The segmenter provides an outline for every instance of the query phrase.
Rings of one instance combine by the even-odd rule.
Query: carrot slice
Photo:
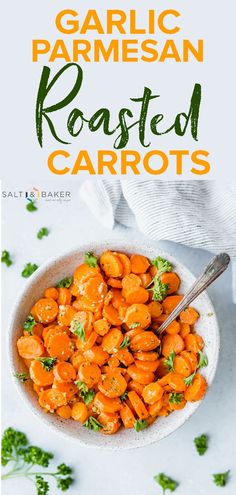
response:
[[[108,413],[102,412],[98,417],[98,421],[103,425],[103,429],[101,431],[102,433],[107,434],[115,434],[118,430],[120,426],[119,417],[116,413]]]
[[[129,404],[124,403],[123,404],[120,411],[120,416],[125,428],[127,429],[132,428],[133,428],[135,421],[135,417],[132,411],[128,405]]]
[[[42,337],[44,328],[42,324],[40,323],[36,323],[31,330],[30,334],[35,335],[41,338]],[[28,331],[24,331],[24,336],[29,336],[29,332]]]
[[[190,334],[186,335],[185,340],[184,338],[185,346],[187,351],[190,351],[197,354],[200,349],[199,347],[198,340],[196,334],[188,333]]]
[[[57,300],[58,296],[58,290],[54,287],[51,287],[47,288],[44,292],[44,297],[47,298],[51,298],[55,300]]]
[[[175,410],[180,410],[184,408],[186,404],[186,400],[183,398],[185,397],[183,397],[180,402],[176,403],[174,403],[169,400],[169,406],[170,410],[174,411]]]
[[[94,406],[99,410],[97,411],[101,412],[113,413],[120,410],[121,408],[121,402],[119,398],[110,398],[101,393],[102,392],[97,392],[97,393],[94,399]]]
[[[59,305],[69,305],[71,304],[72,296],[70,290],[66,288],[59,288],[58,291],[58,296],[57,301]]]
[[[78,350],[74,352],[70,359],[73,367],[77,370],[79,369],[81,363],[85,361],[85,358],[82,353]]]
[[[84,362],[80,364],[80,366],[78,374],[80,380],[86,384],[89,388],[91,388],[96,384],[99,382],[101,375],[101,371],[98,365],[94,363]]]
[[[111,292],[111,302],[113,306],[117,309],[119,309],[121,306],[126,307],[127,307],[127,305],[125,301],[125,299],[122,294],[121,290],[116,289],[112,289]]]
[[[73,328],[74,324],[76,327],[76,323],[78,323],[82,324],[83,327],[86,335],[87,336],[91,333],[92,329],[93,319],[93,313],[90,311],[77,311],[79,312],[75,313],[71,322],[71,328],[73,332]]]
[[[148,269],[150,265],[150,264],[147,258],[144,256],[137,254],[133,254],[130,259],[131,263],[131,271],[135,274],[140,274],[145,273]]]
[[[154,382],[145,386],[142,393],[142,396],[145,402],[146,403],[150,405],[155,403],[161,399],[163,395],[164,391],[162,387],[157,383],[159,382]]]
[[[175,372],[185,377],[188,377],[192,372],[191,364],[190,363],[188,359],[181,355],[177,355],[174,359],[174,368]]]
[[[180,332],[180,323],[178,321],[174,320],[172,323],[167,326],[166,331],[167,334],[174,335]]]
[[[102,346],[103,350],[104,350],[111,354],[117,351],[123,340],[123,335],[121,331],[117,328],[112,328],[103,338],[102,342]]]
[[[115,288],[121,289],[122,287],[122,285],[121,280],[110,277],[107,281],[107,285],[112,287]]]
[[[72,320],[76,313],[76,311],[72,306],[68,305],[60,305],[59,308],[58,319],[57,317],[59,325],[70,326]]]
[[[127,383],[121,373],[117,372],[111,372],[104,375],[98,385],[99,390],[106,396],[110,398],[116,398],[122,395],[125,391],[127,387]]]
[[[24,337],[20,337],[17,341],[17,346],[19,354],[22,358],[27,359],[34,359],[34,358],[43,356],[43,355],[45,351],[42,340],[39,337],[35,336],[22,336]]]
[[[137,303],[141,303],[143,304],[147,302],[149,298],[149,292],[145,289],[142,287],[138,287],[130,290],[125,290],[124,293],[125,299],[127,303],[132,304]]]
[[[65,394],[58,390],[50,388],[50,389],[45,390],[39,394],[39,402],[40,406],[49,411],[55,410],[56,409],[61,406],[66,405],[67,401],[67,399],[65,396]]]
[[[143,401],[135,391],[129,391],[128,394],[129,399],[136,413],[139,418],[144,420],[145,419],[149,416],[148,410],[147,409],[143,402]]]
[[[183,323],[187,323],[190,325],[194,325],[198,319],[199,318],[199,314],[194,308],[190,307],[188,307],[188,308],[180,313],[180,321]]]
[[[110,251],[106,251],[101,255],[100,260],[100,264],[103,270],[108,277],[117,278],[117,277],[121,277],[123,273],[123,265],[119,257],[115,254]]]
[[[109,354],[105,351],[103,350],[101,346],[93,346],[92,348],[85,351],[84,354],[85,359],[86,359],[91,362],[100,365],[98,366],[103,366],[109,358]]]
[[[54,366],[53,372],[55,379],[60,382],[74,382],[76,378],[76,372],[74,368],[71,363],[61,361]]]
[[[159,367],[158,365],[156,376],[159,378],[161,378],[165,376],[169,373],[169,369],[168,368],[165,364],[165,362],[166,358],[163,358],[159,359]]]
[[[190,333],[191,329],[189,324],[185,323],[181,323],[180,326],[180,331],[179,333],[180,335],[183,339]]]
[[[120,348],[116,354],[116,356],[120,362],[126,366],[128,366],[134,362],[134,360],[133,356],[130,351],[126,348]]]
[[[98,335],[102,336],[106,335],[109,331],[110,327],[110,324],[106,319],[102,318],[95,321],[93,326],[95,331]]]
[[[69,335],[69,328],[65,326],[55,325],[55,326],[50,327],[46,334],[44,340],[46,348],[47,347],[49,342],[50,337],[57,334],[65,333]]]
[[[94,313],[97,309],[97,306],[95,302],[93,301],[92,301],[84,296],[81,296],[75,300],[72,304],[73,308],[77,311],[90,311]]]
[[[83,423],[87,420],[89,414],[88,413],[88,409],[86,405],[82,402],[76,402],[72,407],[71,415],[74,420]]]
[[[120,362],[117,356],[114,355],[110,357],[108,361],[108,366],[115,368],[113,367],[119,367],[120,363]]]
[[[162,409],[163,405],[163,398],[161,397],[158,401],[150,405],[148,409],[150,415],[155,418],[158,414],[161,409]]]
[[[146,385],[150,383],[154,380],[155,376],[153,372],[145,371],[138,368],[134,365],[132,365],[128,367],[127,372],[130,377],[135,381],[144,385]]]
[[[135,363],[136,367],[142,370],[147,371],[155,372],[157,369],[159,365],[159,360],[153,361],[147,361],[135,360]]]
[[[168,383],[172,389],[176,392],[183,392],[186,390],[186,386],[184,381],[183,376],[180,375],[176,373],[172,373],[172,371],[169,375],[168,379]]]
[[[191,367],[191,372],[193,373],[197,368],[198,362],[197,355],[194,353],[190,351],[185,350],[180,353],[181,357],[182,356],[187,360],[188,360]]]
[[[162,340],[162,353],[165,357],[169,357],[170,353],[174,351],[176,355],[177,354],[184,350],[185,344],[183,339],[178,334],[172,335],[167,335],[169,334],[165,335],[164,336]]]
[[[144,385],[140,383],[133,380],[130,380],[128,384],[128,390],[133,391],[134,391],[140,396],[141,396],[144,388]]]
[[[101,275],[98,275],[98,276],[90,278],[84,285],[83,292],[83,296],[95,303],[98,304],[103,302],[108,290],[107,285]]]
[[[131,339],[130,349],[134,352],[141,351],[151,351],[155,349],[159,346],[160,342],[159,338],[151,331],[144,331],[135,336]]]
[[[141,282],[142,284],[140,277],[134,274],[128,274],[130,275],[126,275],[122,280],[122,287],[123,289],[128,291],[141,286]]]
[[[53,382],[54,377],[53,372],[52,370],[48,371],[46,370],[41,362],[37,360],[32,360],[29,369],[30,377],[36,385],[43,386],[51,385]]]
[[[78,389],[76,385],[74,383],[68,382],[70,383],[64,382],[58,382],[55,378],[52,387],[52,388],[57,390],[58,391],[62,392],[64,396],[65,396],[67,401],[69,401],[78,393]]]
[[[163,308],[162,310],[162,306],[159,302],[155,301],[152,301],[152,302],[148,304],[148,308],[152,319],[155,320],[162,314]]]
[[[115,326],[117,326],[121,325],[122,322],[120,318],[117,310],[110,304],[106,306],[104,306],[103,311],[103,317],[108,320],[108,322]]]
[[[146,361],[152,362],[157,360],[158,356],[158,353],[154,351],[139,351],[134,354],[134,358],[137,360]]]
[[[176,273],[172,272],[166,272],[161,275],[160,278],[161,283],[169,285],[168,286],[167,295],[177,292],[180,286],[180,279]]]
[[[183,295],[170,295],[172,296],[167,296],[162,303],[162,305],[164,313],[169,314],[171,313],[183,298]]]
[[[144,274],[139,274],[140,280],[141,278],[142,287],[146,288],[147,287],[149,286],[152,280],[152,278],[150,274],[148,273],[142,273]]]
[[[72,412],[71,407],[68,405],[63,405],[65,406],[60,406],[56,411],[57,414],[64,419],[70,419]]]
[[[151,321],[151,316],[149,311],[146,305],[142,304],[133,304],[127,309],[124,321],[130,329],[134,323],[139,323],[142,328],[146,328],[150,325]]]
[[[201,400],[205,394],[207,389],[207,383],[204,377],[198,373],[195,376],[192,383],[187,389],[184,394],[185,400],[192,402]]]
[[[131,264],[130,260],[127,255],[126,255],[122,253],[114,253],[117,255],[121,262],[123,267],[123,271],[122,275],[123,277],[130,274],[131,270]]]
[[[83,265],[78,266],[75,271],[74,274],[74,282],[75,286],[79,289],[79,293],[83,288],[83,284],[88,280],[93,277],[97,276],[100,272],[100,268],[98,266],[96,267],[90,267],[90,266],[86,264],[81,264]]]
[[[34,306],[35,317],[38,322],[43,323],[49,323],[53,322],[56,318],[58,313],[58,305],[56,301],[54,299],[50,298],[42,298],[38,300]]]
[[[50,338],[48,343],[47,350],[50,356],[53,357],[60,359],[58,360],[66,361],[71,357],[74,351],[74,346],[72,341],[68,336],[66,333],[58,333],[60,334],[52,335]]]

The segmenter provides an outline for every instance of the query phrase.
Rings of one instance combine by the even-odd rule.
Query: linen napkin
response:
[[[236,302],[236,184],[222,183],[215,181],[152,181],[148,180],[144,181],[130,180],[114,181],[106,180],[85,181],[80,188],[80,195],[96,218],[106,227],[112,229],[116,222],[129,227],[138,227],[142,233],[153,240],[167,240],[180,243],[193,247],[206,249],[214,253],[225,251],[232,257],[233,281],[233,292],[234,302]]]

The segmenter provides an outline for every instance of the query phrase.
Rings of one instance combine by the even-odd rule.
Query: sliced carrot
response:
[[[79,289],[78,288],[75,284],[74,282],[73,282],[70,287],[69,289],[72,296],[77,297],[80,295]]]
[[[44,297],[47,298],[51,298],[55,300],[59,299],[58,298],[58,290],[54,287],[49,287],[51,288],[47,288],[44,292]]]
[[[60,325],[70,326],[72,320],[76,313],[76,311],[73,306],[67,305],[60,305],[59,308],[58,318],[57,318]]]
[[[98,276],[90,278],[87,282],[85,282],[83,289],[83,296],[88,299],[97,304],[102,303],[104,303],[103,302],[108,290],[107,285],[101,275],[98,275]]]
[[[136,381],[132,380],[130,380],[128,384],[128,390],[133,391],[134,391],[140,396],[141,396],[144,388],[144,385]]]
[[[41,362],[37,360],[32,360],[30,366],[29,371],[30,373],[30,377],[36,385],[43,386],[51,385],[53,382],[54,377],[53,372],[52,370],[48,371],[46,370]]]
[[[59,288],[58,291],[58,297],[57,301],[59,305],[69,305],[71,304],[72,296],[70,290],[66,288]]]
[[[157,360],[158,356],[158,353],[155,351],[139,351],[134,354],[134,358],[137,360],[146,361],[152,362]]]
[[[139,323],[142,328],[146,328],[150,325],[151,321],[151,316],[149,311],[146,305],[142,304],[133,304],[127,309],[124,321],[130,329],[134,323]]]
[[[151,351],[155,349],[159,346],[160,342],[159,338],[151,331],[142,331],[144,332],[140,333],[131,339],[130,349],[134,352],[141,351]]]
[[[150,275],[152,280],[154,277],[154,276],[158,274],[158,270],[156,266],[152,265],[149,269],[148,272]]]
[[[163,398],[161,397],[158,401],[150,405],[148,409],[149,413],[152,417],[156,417],[161,409],[162,409],[163,405]]]
[[[132,411],[128,405],[129,404],[123,403],[122,408],[121,406],[120,413],[121,419],[126,429],[133,428],[135,421],[135,417]]]
[[[168,367],[165,364],[165,362],[166,358],[162,358],[160,359],[159,360],[159,365],[157,369],[156,376],[159,378],[161,378],[167,375],[169,371]]]
[[[121,402],[119,398],[110,398],[106,396],[99,391],[96,395],[94,399],[94,405],[100,413],[101,412],[113,413],[120,410],[121,408]]]
[[[63,405],[65,406],[60,406],[56,411],[57,414],[64,419],[70,419],[72,412],[71,407],[68,405]]]
[[[122,294],[121,290],[116,289],[112,289],[111,292],[111,302],[113,306],[117,309],[119,309],[121,306],[126,307],[127,307],[126,302],[125,304],[125,299]]]
[[[152,319],[155,320],[162,314],[163,308],[162,310],[162,306],[159,302],[155,301],[152,301],[152,302],[148,304],[148,308]]]
[[[49,411],[54,410],[61,406],[66,405],[67,401],[65,394],[64,394],[58,390],[50,388],[50,389],[45,390],[39,394],[39,402],[40,406]]]
[[[99,367],[96,363],[83,362],[80,366],[78,374],[80,380],[86,384],[89,388],[91,388],[96,384],[98,383],[101,377],[101,371]]]
[[[103,429],[101,431],[102,433],[107,434],[115,434],[118,430],[120,426],[119,417],[116,413],[108,413],[102,412],[98,417],[98,421],[103,425]]]
[[[128,304],[141,303],[143,304],[147,302],[149,298],[149,292],[145,289],[142,287],[138,287],[130,290],[125,290],[124,293],[125,299]]]
[[[57,381],[62,382],[74,382],[76,378],[76,372],[73,366],[68,362],[61,361],[63,362],[59,362],[54,366],[53,371],[54,376]]]
[[[136,367],[142,370],[147,371],[155,372],[157,369],[159,365],[159,360],[153,361],[147,361],[135,360],[135,363]]]
[[[132,329],[127,331],[125,335],[131,340],[134,337],[139,334],[143,332],[143,330],[141,326],[137,326],[139,327],[136,327]],[[123,327],[125,326],[124,324]]]
[[[183,339],[178,334],[172,335],[167,335],[169,334],[165,335],[164,336],[162,340],[162,354],[166,357],[167,357],[174,351],[176,355],[177,354],[184,350],[185,344]]]
[[[83,265],[78,266],[75,271],[74,274],[74,283],[77,288],[78,288],[80,292],[82,288],[84,283],[91,278],[96,276],[100,273],[100,269],[97,265],[97,267],[90,267],[90,266],[86,264],[81,264]]]
[[[121,331],[117,328],[113,328],[103,337],[102,346],[103,350],[104,350],[111,354],[117,351],[123,340],[123,335]]]
[[[97,307],[96,302],[92,301],[84,296],[82,296],[78,298],[72,303],[73,308],[77,311],[90,311],[94,313],[96,311]]]
[[[69,328],[65,326],[56,325],[49,328],[49,329],[46,334],[44,340],[46,348],[47,347],[51,336],[58,334],[65,333],[68,335],[69,335]]]
[[[26,367],[29,369],[30,367],[30,365],[32,361],[32,359],[23,359],[24,362]]]
[[[142,287],[146,288],[147,287],[149,286],[152,280],[151,275],[148,273],[142,273],[144,274],[139,274],[140,280],[141,278]]]
[[[34,358],[43,356],[43,355],[45,351],[42,340],[37,336],[22,336],[24,337],[20,337],[17,341],[17,346],[19,354],[22,358],[27,359],[34,359]]]
[[[180,332],[180,323],[177,321],[175,320],[167,326],[166,331],[167,334],[174,335]]]
[[[183,392],[186,390],[186,386],[184,381],[183,376],[180,375],[176,373],[171,373],[169,374],[168,383],[172,389],[176,392]]]
[[[122,275],[123,277],[130,274],[131,270],[131,264],[130,260],[126,254],[120,253],[116,253],[121,262],[123,267],[123,271]]]
[[[100,264],[103,270],[108,277],[117,278],[121,277],[123,273],[123,265],[120,258],[115,254],[110,251],[106,251],[101,255],[100,260]]]
[[[39,397],[39,394],[45,390],[45,389],[50,388],[52,388],[48,386],[44,387],[43,387],[39,385],[36,385],[36,383],[33,383],[33,389],[37,394]]]
[[[142,284],[140,277],[134,274],[128,274],[130,275],[126,275],[122,280],[122,287],[123,289],[128,291],[141,286],[141,282]]]
[[[120,348],[116,354],[116,356],[121,363],[126,366],[128,366],[134,362],[134,359],[132,353],[126,348]]]
[[[167,294],[169,295],[174,293],[177,292],[180,286],[180,279],[176,273],[172,272],[166,272],[161,275],[160,278],[161,283],[169,285],[168,286]]]
[[[194,325],[198,319],[199,318],[199,314],[194,308],[190,307],[188,307],[188,308],[180,313],[180,320],[182,323],[186,323],[190,325]]]
[[[174,368],[175,372],[183,376],[184,377],[188,377],[192,372],[191,364],[190,363],[188,359],[181,355],[177,355],[174,359]]]
[[[58,333],[60,334],[52,335],[50,338],[48,343],[47,350],[50,356],[53,357],[60,359],[58,360],[66,361],[71,357],[74,351],[74,346],[72,341],[66,333]]]
[[[108,361],[108,366],[115,368],[113,367],[119,367],[120,363],[120,362],[117,356],[115,355],[114,355],[110,357]]]
[[[191,371],[192,373],[196,370],[198,363],[197,355],[194,353],[190,351],[185,350],[180,353],[181,357],[182,356],[187,360],[188,360],[191,367]]]
[[[174,411],[175,410],[180,410],[184,408],[186,404],[186,399],[185,401],[184,395],[180,402],[176,403],[169,400],[169,406],[170,410]]]
[[[44,328],[42,324],[40,323],[36,323],[31,330],[30,334],[35,335],[41,338],[42,337]],[[24,331],[24,336],[29,336],[29,332],[28,331]]]
[[[180,302],[183,298],[183,295],[170,295],[172,296],[167,296],[162,303],[162,305],[164,313],[169,314],[171,313]]]
[[[98,387],[101,392],[106,396],[110,398],[116,398],[122,395],[125,391],[127,387],[127,383],[121,373],[117,372],[112,372],[114,373],[108,373],[103,376],[101,381],[98,383]]]
[[[161,399],[163,395],[164,391],[162,387],[160,386],[158,382],[154,382],[145,386],[142,393],[142,396],[145,402],[146,403],[150,405],[155,403]]]
[[[179,333],[180,335],[183,339],[190,333],[191,329],[190,325],[186,323],[181,323],[180,326],[180,331]]]
[[[55,378],[52,387],[52,388],[57,390],[58,391],[62,392],[64,396],[65,396],[67,401],[71,401],[74,396],[78,393],[78,389],[76,385],[74,383],[68,382],[70,383],[62,382],[58,382]]]
[[[87,420],[88,416],[88,409],[86,405],[82,402],[75,402],[72,407],[71,415],[74,420],[83,423]]]
[[[187,387],[187,389],[184,394],[185,400],[192,402],[201,400],[205,394],[207,389],[207,383],[205,379],[201,374],[197,373],[195,376],[191,385]]]
[[[41,323],[49,323],[53,322],[56,318],[58,313],[58,305],[56,301],[54,299],[50,298],[40,298],[36,303],[34,307],[35,316],[37,321]]]
[[[109,304],[108,306],[104,306],[103,311],[103,317],[108,320],[108,322],[115,326],[117,326],[121,325],[122,322],[119,316],[117,309],[112,306],[114,305]]]
[[[98,335],[102,336],[106,335],[109,331],[110,327],[110,323],[105,319],[103,318],[101,319],[97,319],[99,320],[95,321],[93,326],[95,331]]]
[[[144,385],[146,385],[152,382],[153,381],[155,376],[153,372],[145,371],[138,368],[134,365],[132,365],[128,367],[127,372],[131,378],[135,381]]]
[[[184,338],[185,346],[187,351],[192,351],[190,352],[196,353],[200,350],[198,340],[196,334],[188,333],[190,334],[186,335],[185,340]]]
[[[87,336],[91,333],[92,329],[93,319],[93,313],[90,311],[77,311],[79,312],[75,313],[71,322],[71,328],[73,332],[73,328],[74,324],[76,327],[76,323],[78,323],[82,324],[83,327],[86,335]]]
[[[84,341],[79,338],[76,339],[76,345],[77,349],[81,352],[84,352],[94,347],[94,346],[98,339],[98,335],[96,332],[92,331],[90,335],[87,337],[86,337],[85,341]]]
[[[100,366],[104,365],[108,360],[109,358],[109,354],[105,351],[103,350],[101,346],[93,346],[92,348],[87,350],[84,352],[84,356],[87,360]]]
[[[203,350],[204,346],[204,342],[201,336],[197,334],[196,333],[196,337],[199,350]]]
[[[135,274],[140,274],[145,273],[148,269],[150,265],[150,264],[147,258],[144,256],[137,254],[133,254],[135,255],[131,255],[130,262],[131,260],[131,271]]]
[[[82,353],[78,350],[72,354],[72,355],[70,359],[73,367],[77,370],[79,369],[81,363],[85,361],[85,358]]]
[[[121,280],[113,278],[110,277],[107,281],[107,285],[110,286],[114,288],[121,289],[122,287],[122,285]]]
[[[129,391],[128,394],[129,399],[137,415],[140,419],[146,419],[149,415],[148,411],[143,401],[138,394],[134,391]]]

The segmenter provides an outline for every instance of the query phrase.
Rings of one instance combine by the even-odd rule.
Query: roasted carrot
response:
[[[207,389],[207,384],[205,379],[201,374],[197,373],[195,376],[191,385],[187,387],[187,389],[184,394],[185,400],[192,402],[201,400],[205,394]]]
[[[128,394],[129,399],[137,415],[140,419],[146,419],[149,415],[148,411],[143,401],[138,394],[134,391],[129,391]]]
[[[142,395],[143,398],[145,403],[150,405],[153,404],[161,399],[164,392],[163,388],[160,386],[158,382],[154,382],[145,386],[143,390]]]
[[[139,323],[142,328],[146,328],[150,325],[151,321],[151,316],[149,311],[146,305],[142,304],[132,304],[127,310],[125,316],[124,322],[126,323],[129,328],[133,325]]]
[[[57,414],[64,419],[70,419],[71,417],[72,411],[70,406],[68,405],[63,405],[65,406],[60,406],[56,411]]]
[[[131,378],[135,381],[144,385],[151,383],[154,379],[155,376],[153,372],[147,371],[142,370],[138,368],[134,365],[130,365],[127,370],[127,372]]]
[[[55,379],[60,382],[74,382],[76,378],[76,371],[72,364],[71,363],[62,361],[57,363],[54,367],[53,372]]]
[[[52,411],[56,409],[61,406],[66,405],[67,401],[65,394],[56,389],[54,389],[50,388],[50,389],[45,390],[39,394],[39,404],[45,409],[49,411]]]
[[[58,291],[55,287],[51,287],[46,289],[45,289],[44,293],[44,297],[47,298],[51,298],[55,300],[59,299],[58,298]]]
[[[163,273],[160,277],[160,280],[162,284],[167,284],[168,286],[167,294],[169,295],[174,293],[178,291],[180,284],[180,279],[176,273],[172,272],[165,272],[167,273]]]
[[[44,387],[53,383],[54,378],[53,371],[51,370],[47,370],[43,365],[43,363],[37,360],[32,360],[29,368],[30,376],[34,383],[37,385]]]
[[[194,308],[190,307],[189,306],[186,310],[181,312],[180,315],[180,320],[182,323],[186,323],[190,325],[194,325],[198,319],[199,318],[199,314]]]
[[[170,295],[172,296],[167,296],[162,303],[163,310],[165,314],[170,314],[175,308],[183,298],[183,295]]]
[[[117,278],[121,277],[123,273],[123,265],[121,259],[115,254],[110,251],[105,251],[100,258],[100,264],[103,270],[108,277]]]
[[[184,350],[185,344],[183,339],[177,334],[173,335],[167,335],[169,334],[165,335],[164,336],[162,340],[162,352],[163,356],[167,357],[174,351],[176,355],[177,354]]]
[[[55,335],[52,335],[49,339],[48,343],[47,350],[50,356],[53,357],[60,359],[58,360],[66,361],[71,357],[74,351],[74,346],[72,341],[66,333],[59,333]]]
[[[137,335],[132,338],[130,347],[133,352],[142,351],[151,351],[155,349],[159,346],[160,342],[159,338],[152,332],[150,331],[143,331]]]
[[[130,259],[131,263],[131,271],[135,274],[141,274],[145,273],[148,269],[150,265],[150,264],[147,258],[144,256],[137,254],[133,254]]]
[[[109,354],[101,348],[103,347],[101,346],[93,346],[92,348],[85,351],[84,354],[85,359],[86,359],[91,362],[100,365],[98,366],[102,366],[108,361],[109,357]]]
[[[106,396],[110,398],[116,398],[122,395],[125,391],[127,387],[127,383],[121,373],[117,372],[112,372],[104,375],[98,384],[98,387],[101,392]]]
[[[110,398],[106,396],[99,391],[96,395],[94,399],[94,406],[97,410],[97,412],[102,412],[113,413],[120,410],[121,408],[121,402],[119,398]]]
[[[87,420],[88,416],[88,409],[86,405],[82,402],[75,402],[72,407],[71,415],[74,420],[83,423]]]
[[[121,406],[120,413],[121,419],[123,423],[125,428],[130,429],[128,428],[133,428],[135,421],[135,417],[132,411],[128,405],[129,404],[123,403],[122,408]]]
[[[123,335],[120,329],[116,328],[112,328],[103,338],[102,342],[102,346],[103,350],[104,350],[111,354],[114,352],[118,351],[119,348],[122,343],[123,339]]]
[[[22,358],[27,359],[34,359],[34,358],[42,356],[44,353],[44,348],[42,340],[39,337],[35,336],[23,336],[25,337],[20,337],[17,341],[17,346],[19,354]]]

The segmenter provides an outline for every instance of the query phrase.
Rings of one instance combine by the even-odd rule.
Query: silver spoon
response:
[[[209,263],[202,274],[194,283],[187,293],[176,307],[168,317],[155,332],[156,334],[161,335],[170,323],[178,317],[181,311],[185,310],[193,300],[197,298],[204,290],[226,270],[229,264],[230,260],[230,256],[226,253],[220,253],[213,258]]]

